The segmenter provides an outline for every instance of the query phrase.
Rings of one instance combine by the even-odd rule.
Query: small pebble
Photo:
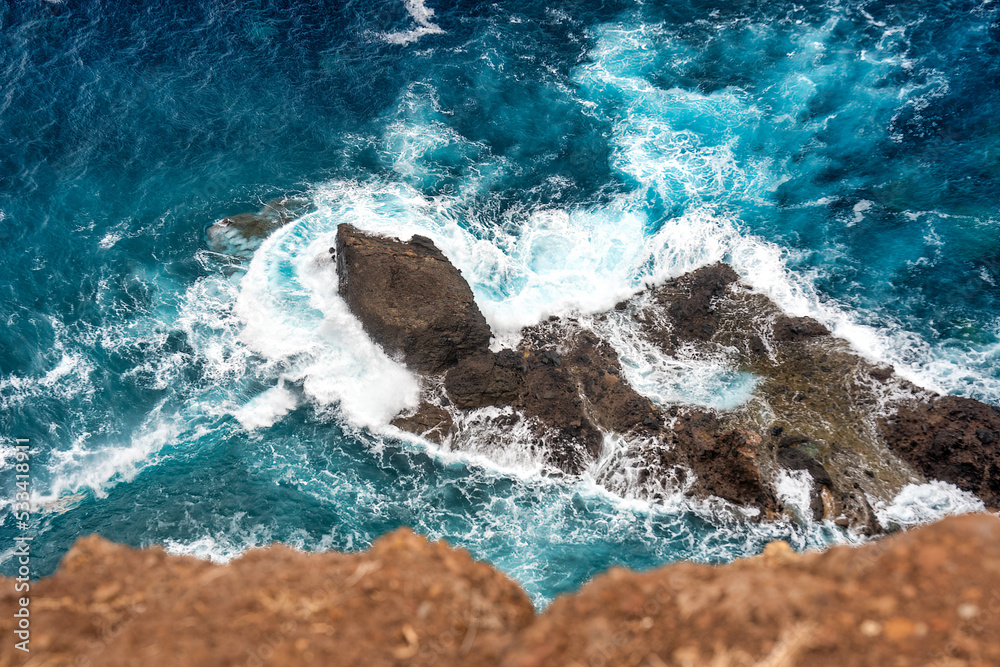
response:
[[[861,633],[868,637],[875,637],[882,633],[882,625],[874,620],[865,620],[860,626]]]

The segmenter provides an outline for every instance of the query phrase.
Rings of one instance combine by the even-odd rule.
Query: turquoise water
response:
[[[465,273],[500,340],[551,314],[600,312],[645,285],[721,259],[790,312],[818,317],[870,357],[894,364],[901,374],[932,389],[1000,403],[1000,78],[1000,9],[989,2],[901,3],[670,3],[422,3],[188,2],[0,2],[0,254],[0,297],[7,326],[0,330],[0,431],[6,463],[0,477],[3,550],[13,537],[13,438],[31,438],[36,574],[47,575],[78,536],[96,532],[118,541],[223,559],[276,539],[307,549],[359,549],[401,524],[464,547],[513,575],[541,605],[615,563],[641,568],[681,559],[723,561],[758,552],[769,539],[789,539],[798,549],[852,538],[822,524],[748,523],[725,507],[679,499],[651,505],[626,486],[606,491],[598,468],[579,481],[546,476],[516,436],[461,456],[399,435],[386,422],[415,399],[415,379],[371,344],[336,296],[336,277],[321,260],[340,221],[380,233],[430,235]],[[665,360],[641,345],[623,320],[610,331],[633,383],[659,403],[687,401],[726,409],[745,399],[754,383],[714,359]],[[286,194],[308,197],[317,210],[273,235],[248,261],[209,251],[205,231],[214,221]],[[955,507],[946,488],[920,501],[936,512]]]

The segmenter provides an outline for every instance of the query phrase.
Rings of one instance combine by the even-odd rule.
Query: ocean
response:
[[[400,525],[465,548],[517,579],[540,607],[614,564],[641,569],[679,560],[722,562],[758,553],[774,538],[804,549],[860,540],[827,522],[750,522],[722,503],[675,496],[655,504],[595,483],[599,468],[574,479],[547,473],[515,432],[471,452],[450,451],[393,429],[388,420],[416,401],[417,377],[371,342],[340,299],[326,251],[340,222],[406,239],[415,232],[432,238],[468,279],[500,346],[515,343],[519,329],[553,315],[591,316],[644,288],[720,259],[789,313],[819,319],[866,357],[933,391],[1000,403],[1000,6],[990,0],[919,2],[587,2],[514,0],[510,2],[237,0],[3,0],[0,4],[0,312],[7,323],[0,331],[0,573],[13,574],[16,437],[29,439],[33,576],[49,575],[77,538],[95,532],[116,541],[224,561],[276,540],[306,550],[358,550]],[[637,344],[633,322],[610,332],[630,382],[659,405],[685,403],[725,410],[745,402],[755,383],[714,359],[668,360]],[[214,251],[206,234],[210,224],[284,196],[309,200],[312,210],[255,246]],[[907,526],[981,506],[947,483],[908,486],[879,517]]]

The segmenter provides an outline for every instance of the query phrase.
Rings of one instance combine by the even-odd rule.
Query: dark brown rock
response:
[[[619,359],[613,348],[590,332],[567,320],[552,318],[548,322],[526,329],[518,350],[508,350],[469,357],[450,370],[445,377],[445,388],[450,399],[457,408],[512,407],[539,424],[538,437],[551,464],[569,473],[580,473],[590,460],[600,455],[603,431],[623,433],[633,430],[657,432],[663,419],[649,400],[639,394],[623,379]]]
[[[445,378],[445,386],[449,397],[458,408],[475,408],[498,405],[518,405],[525,392],[525,376],[527,369],[527,364],[523,356],[512,350],[503,350],[498,353],[487,352],[466,358],[448,372]]]
[[[761,508],[766,512],[778,512],[781,508],[775,496],[773,489],[762,473],[758,457],[762,442],[760,435],[748,429],[740,428],[720,433],[720,426],[717,419],[703,412],[694,412],[679,419],[673,431],[675,445],[678,451],[685,453],[689,464],[697,476],[696,489],[703,494],[717,496],[738,505]]]
[[[780,466],[792,470],[807,470],[818,486],[834,487],[832,478],[823,465],[814,458],[801,449],[795,446],[786,446],[778,449],[776,458]]]
[[[367,333],[391,355],[399,355],[412,369],[431,374],[443,373],[463,359],[487,353],[491,334],[488,324],[476,305],[470,288],[459,272],[429,239],[416,236],[408,243],[363,233],[350,225],[341,224],[336,239],[336,257],[340,291],[351,310],[361,321]]]
[[[1000,508],[1000,408],[967,398],[948,396],[923,402],[906,404],[900,407],[894,416],[880,421],[880,428],[889,446],[928,477],[949,482],[980,497],[988,507]]]
[[[396,417],[392,422],[393,425],[405,431],[419,435],[433,442],[440,444],[450,435],[453,429],[453,421],[450,413],[442,407],[423,401],[414,414]]]
[[[906,484],[923,481],[920,472],[891,451],[874,427],[886,403],[904,395],[918,396],[920,390],[894,375],[891,369],[871,364],[815,320],[786,316],[772,300],[734,281],[735,273],[717,266],[703,268],[656,287],[623,306],[634,311],[645,339],[669,355],[692,355],[726,360],[738,370],[753,374],[758,381],[751,400],[743,406],[717,415],[725,425],[721,433],[740,427],[760,434],[775,433],[765,438],[766,450],[759,457],[766,484],[773,487],[775,471],[785,467],[776,459],[780,445],[808,444],[807,454],[825,471],[834,484],[823,497],[821,484],[814,489],[813,512],[867,534],[879,530],[867,501],[868,496],[889,503]],[[687,327],[674,314],[684,312],[691,322],[702,322],[705,326]],[[878,470],[878,476],[865,476],[865,470]]]
[[[780,314],[775,320],[773,334],[774,340],[784,342],[795,341],[830,335],[830,330],[821,323],[810,317],[792,317]]]
[[[687,292],[686,296],[672,301],[667,309],[673,323],[674,332],[685,339],[706,341],[715,334],[719,324],[714,305],[715,300],[723,294],[729,285],[738,281],[739,276],[729,265],[718,263],[704,267],[685,275],[677,281]]]

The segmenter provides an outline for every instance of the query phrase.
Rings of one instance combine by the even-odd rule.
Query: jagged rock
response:
[[[557,318],[525,330],[521,345],[515,350],[505,350],[467,358],[449,371],[445,378],[445,388],[450,399],[458,408],[476,408],[490,406],[511,406],[537,422],[543,430],[548,462],[569,473],[580,473],[587,463],[599,455],[603,436],[601,430],[622,433],[633,430],[658,431],[662,420],[656,408],[623,380],[619,359],[612,347],[572,322]]]
[[[523,355],[511,350],[503,350],[498,353],[487,352],[482,354],[468,357],[449,371],[445,377],[445,386],[449,397],[458,408],[477,408],[496,405],[518,405],[525,390],[525,375],[527,371],[527,364]]]
[[[743,407],[718,415],[725,429],[742,428],[764,435],[764,449],[757,455],[766,485],[773,486],[775,470],[789,467],[777,459],[781,448],[809,442],[808,454],[832,481],[827,504],[823,502],[822,484],[816,484],[812,510],[816,517],[838,512],[834,518],[865,534],[880,530],[867,503],[867,495],[889,503],[906,484],[924,480],[918,470],[894,454],[879,437],[874,426],[883,405],[896,395],[918,395],[920,390],[892,374],[891,369],[875,366],[852,351],[846,341],[831,336],[823,325],[808,318],[793,318],[784,314],[770,299],[741,285],[729,267],[718,265],[705,267],[640,294],[623,306],[634,310],[647,340],[669,355],[690,354],[724,359],[738,370],[753,374],[759,380],[752,397]],[[692,327],[674,315],[682,312],[707,325]],[[874,477],[863,474],[866,469],[880,472]]]
[[[905,404],[899,408],[896,414],[880,422],[880,428],[889,446],[928,477],[953,483],[960,488],[978,495],[989,507],[1000,508],[1000,408],[982,403],[973,399],[948,396],[924,402]]]
[[[441,407],[422,401],[414,414],[396,417],[391,423],[402,430],[419,435],[430,441],[440,444],[450,435],[453,429],[453,421],[450,413]]]
[[[714,495],[739,505],[748,505],[763,509],[767,513],[781,510],[772,487],[762,473],[758,457],[761,449],[762,439],[758,433],[742,427],[724,432],[717,418],[705,412],[695,411],[680,417],[673,430],[673,441],[677,452],[683,454],[696,475],[695,490],[704,495]]]
[[[810,317],[792,317],[780,314],[775,321],[773,331],[774,340],[784,342],[796,341],[811,338],[830,335],[830,330],[824,325]]]
[[[714,308],[714,301],[723,294],[729,285],[738,281],[739,276],[729,265],[717,263],[696,270],[675,281],[689,292],[682,298],[673,300],[666,309],[674,323],[674,333],[686,339],[704,341],[710,339],[718,328],[718,318]]]
[[[793,446],[786,446],[779,449],[777,453],[777,461],[782,467],[794,470],[806,470],[818,485],[833,488],[832,478],[822,464],[797,447]]]
[[[336,241],[336,257],[340,292],[369,335],[391,355],[400,355],[408,366],[423,373],[441,374],[465,358],[486,353],[491,337],[489,326],[475,303],[471,289],[460,273],[428,238],[417,236],[407,243],[364,233],[349,224],[338,226]]]
[[[883,368],[865,361],[815,319],[785,316],[768,298],[744,288],[732,268],[722,263],[704,267],[616,305],[616,312],[633,311],[647,339],[669,354],[717,355],[760,378],[752,400],[743,407],[717,415],[682,410],[680,419],[668,427],[662,413],[627,383],[615,350],[592,330],[571,319],[555,318],[524,330],[517,350],[489,351],[490,331],[465,280],[430,240],[417,236],[407,243],[365,234],[347,224],[339,226],[336,251],[341,293],[373,339],[422,374],[444,374],[444,390],[456,413],[486,407],[512,408],[504,416],[533,432],[531,446],[548,464],[575,475],[600,456],[605,432],[630,437],[626,459],[638,462],[644,477],[664,481],[657,487],[665,492],[668,480],[686,479],[682,486],[698,496],[714,495],[737,504],[758,507],[766,517],[782,510],[774,492],[777,469],[807,469],[816,482],[812,505],[813,518],[826,518],[871,535],[879,530],[867,497],[890,502],[905,484],[923,481],[921,473],[954,482],[996,502],[1000,484],[996,459],[977,458],[970,438],[995,454],[1000,430],[987,422],[944,427],[931,443],[887,446],[874,427],[885,402],[898,395],[920,396],[919,390]],[[445,419],[441,407],[396,419],[397,426],[441,441],[454,433],[453,446],[463,446],[461,419]],[[947,465],[930,460],[955,451]],[[901,419],[891,423],[905,425],[910,417],[901,410]]]
[[[308,665],[538,667],[553,665],[693,665],[808,665],[812,667],[954,665],[1000,665],[1000,520],[990,514],[951,518],[859,547],[797,554],[784,542],[770,543],[761,556],[722,565],[679,563],[637,573],[615,567],[574,593],[562,595],[538,616],[521,588],[489,565],[474,561],[466,551],[431,542],[402,528],[378,539],[368,551],[353,553],[304,553],[281,546],[253,550],[226,565],[166,553],[159,547],[136,550],[94,536],[78,540],[53,576],[30,583],[30,592],[17,592],[14,579],[0,578],[0,607],[17,610],[19,597],[30,595],[30,655],[17,651],[13,611],[0,616],[0,665],[42,664],[54,667],[89,665],[284,666]]]
[[[808,442],[795,437],[786,436],[782,439],[776,454],[776,461],[781,467],[791,470],[806,470],[813,479],[814,485],[811,500],[811,508],[814,520],[820,520],[826,518],[836,519],[840,513],[831,493],[835,488],[832,478],[824,466],[811,456],[796,445]]]

